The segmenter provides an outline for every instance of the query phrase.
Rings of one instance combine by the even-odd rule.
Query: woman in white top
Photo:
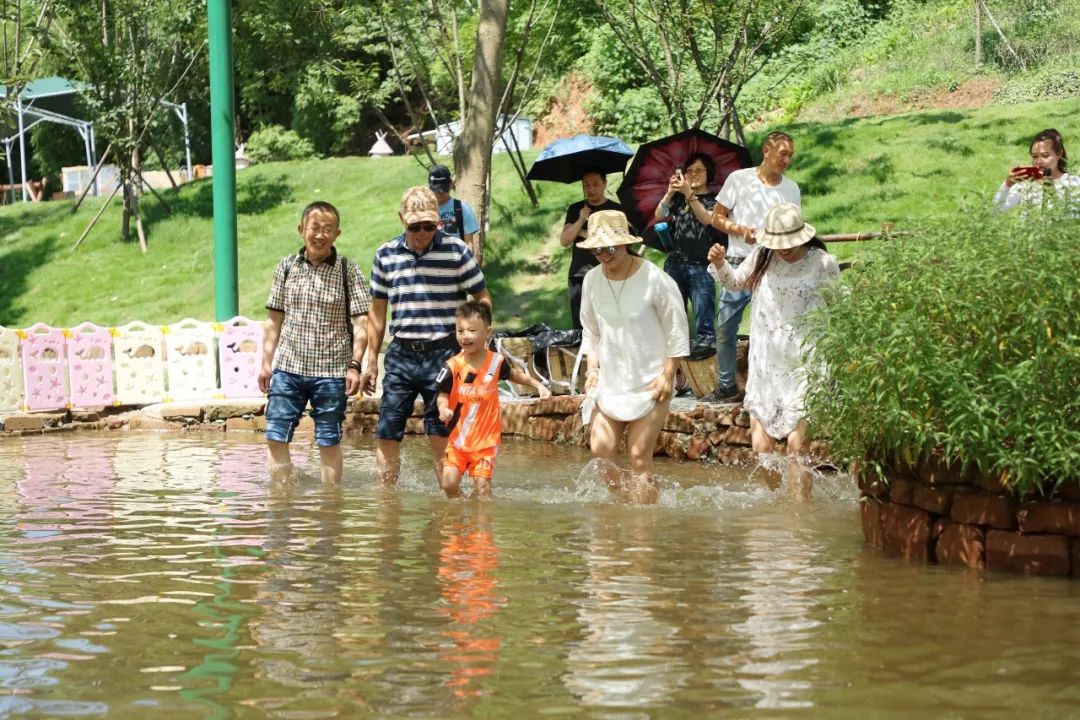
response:
[[[824,244],[816,238],[814,226],[804,223],[799,205],[784,203],[773,207],[766,215],[764,227],[752,252],[738,268],[733,268],[725,261],[725,249],[717,244],[709,251],[710,275],[730,290],[749,289],[752,293],[752,314],[746,390],[744,406],[750,416],[753,448],[758,453],[774,453],[776,440],[786,438],[792,491],[805,497],[809,495],[809,474],[797,464],[796,456],[805,452],[807,444],[804,399],[807,387],[807,374],[802,361],[807,349],[800,319],[805,312],[822,304],[820,288],[840,274],[835,257],[827,253]]]
[[[1054,129],[1045,129],[1036,136],[1030,146],[1031,166],[1013,168],[996,193],[994,199],[995,206],[1002,210],[1008,210],[1018,205],[1039,206],[1043,204],[1044,190],[1053,187],[1054,195],[1047,198],[1048,206],[1063,203],[1068,215],[1080,218],[1080,177],[1067,173],[1068,158],[1060,133]]]
[[[583,327],[582,351],[587,356],[586,399],[582,407],[584,422],[591,422],[590,443],[593,455],[606,461],[604,472],[609,488],[635,502],[657,502],[660,493],[652,471],[652,459],[656,441],[667,414],[679,358],[689,354],[689,331],[685,308],[676,283],[663,270],[629,251],[629,245],[641,242],[641,238],[631,235],[625,214],[614,210],[595,211],[588,218],[588,237],[577,246],[593,253],[601,263],[585,275],[582,292],[581,319]],[[631,482],[626,486],[616,463],[624,431],[630,460]]]

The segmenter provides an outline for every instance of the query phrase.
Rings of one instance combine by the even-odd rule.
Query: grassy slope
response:
[[[1075,117],[1075,100],[967,111],[936,111],[792,126],[798,153],[789,175],[802,185],[807,218],[825,233],[876,229],[885,221],[901,229],[932,223],[934,216],[961,211],[965,204],[987,202],[1009,166],[1024,162],[1030,137],[1045,126],[1056,126],[1068,140],[1080,138],[1080,118]],[[150,223],[150,253],[144,257],[135,245],[119,242],[119,205],[111,209],[78,251],[70,249],[100,202],[93,199],[74,217],[67,202],[0,208],[0,325],[22,328],[38,321],[68,327],[87,320],[100,324],[118,324],[137,319],[157,323],[213,318],[213,255],[211,183],[203,181],[166,194],[173,213],[167,215],[154,198],[143,203]],[[279,257],[299,247],[295,229],[299,209],[313,198],[333,201],[343,212],[343,233],[338,246],[366,268],[376,246],[398,232],[396,209],[403,188],[424,180],[424,171],[410,158],[381,159],[348,158],[253,167],[238,174],[240,309],[246,316],[260,318],[272,270]],[[556,239],[566,205],[581,195],[576,186],[539,183],[540,209],[532,210],[507,157],[495,156],[491,229],[485,270],[495,298],[498,325],[516,328],[540,320],[559,326],[568,326],[565,293],[566,253]],[[841,258],[859,252],[859,245],[834,245]]]

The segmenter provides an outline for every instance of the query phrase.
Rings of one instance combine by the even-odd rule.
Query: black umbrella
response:
[[[582,134],[573,137],[554,141],[543,149],[526,176],[531,181],[542,180],[569,183],[580,181],[584,173],[591,170],[607,173],[624,171],[627,160],[635,154],[630,147],[617,138]]]

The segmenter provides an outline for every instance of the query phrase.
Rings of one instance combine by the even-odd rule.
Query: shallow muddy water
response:
[[[405,478],[395,491],[373,488],[374,446],[368,439],[346,444],[346,479],[338,488],[307,478],[276,485],[266,480],[260,438],[112,433],[11,438],[0,441],[0,717],[219,718],[529,718],[1080,717],[1080,606],[1073,583],[906,565],[863,545],[851,480],[838,476],[819,479],[810,505],[794,504],[743,470],[671,461],[658,462],[664,488],[660,507],[612,504],[581,449],[541,443],[506,442],[498,458],[493,502],[446,501],[437,490],[424,440],[406,440]],[[314,452],[301,460],[318,473]]]

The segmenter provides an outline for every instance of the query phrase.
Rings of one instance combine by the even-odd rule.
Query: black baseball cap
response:
[[[434,165],[429,169],[428,180],[428,186],[434,192],[449,193],[452,180],[452,174],[448,167],[441,165]]]

